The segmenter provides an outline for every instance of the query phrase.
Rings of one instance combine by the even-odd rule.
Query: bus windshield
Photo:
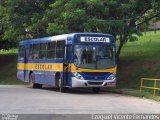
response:
[[[75,45],[74,48],[74,64],[78,67],[92,69],[100,69],[111,68],[115,66],[115,51],[114,47],[110,45],[107,45],[103,44],[105,45]]]

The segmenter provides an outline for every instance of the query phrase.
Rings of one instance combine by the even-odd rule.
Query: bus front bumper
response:
[[[112,80],[85,80],[77,79],[76,77],[72,77],[72,86],[73,88],[80,87],[115,87],[116,85],[116,78],[115,78]]]

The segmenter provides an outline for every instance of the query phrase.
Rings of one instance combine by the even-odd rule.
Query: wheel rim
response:
[[[58,82],[58,86],[60,90],[61,88],[61,79],[59,77]]]
[[[30,87],[33,88],[34,84],[34,79],[32,74],[31,73],[30,80]]]

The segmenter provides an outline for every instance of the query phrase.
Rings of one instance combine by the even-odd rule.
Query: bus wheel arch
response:
[[[29,86],[32,88],[42,88],[42,84],[35,83],[35,76],[33,71],[30,71],[29,76]]]
[[[34,71],[30,71],[29,74],[29,78],[30,78],[30,76],[33,72]],[[30,80],[30,79],[29,79],[29,80]]]
[[[59,81],[60,77],[61,77],[59,72],[58,71],[55,75],[55,85],[58,89],[59,87]]]

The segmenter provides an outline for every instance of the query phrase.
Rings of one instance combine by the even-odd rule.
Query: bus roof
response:
[[[22,40],[18,43],[22,44],[27,43],[36,43],[41,42],[45,41],[44,42],[50,41],[54,41],[57,40],[55,41],[65,40],[69,37],[74,37],[76,35],[101,35],[105,36],[103,35],[110,37],[114,37],[110,34],[99,33],[87,32],[82,32],[84,33],[80,32],[82,33],[75,33],[65,34],[52,36],[39,38],[24,40]]]

